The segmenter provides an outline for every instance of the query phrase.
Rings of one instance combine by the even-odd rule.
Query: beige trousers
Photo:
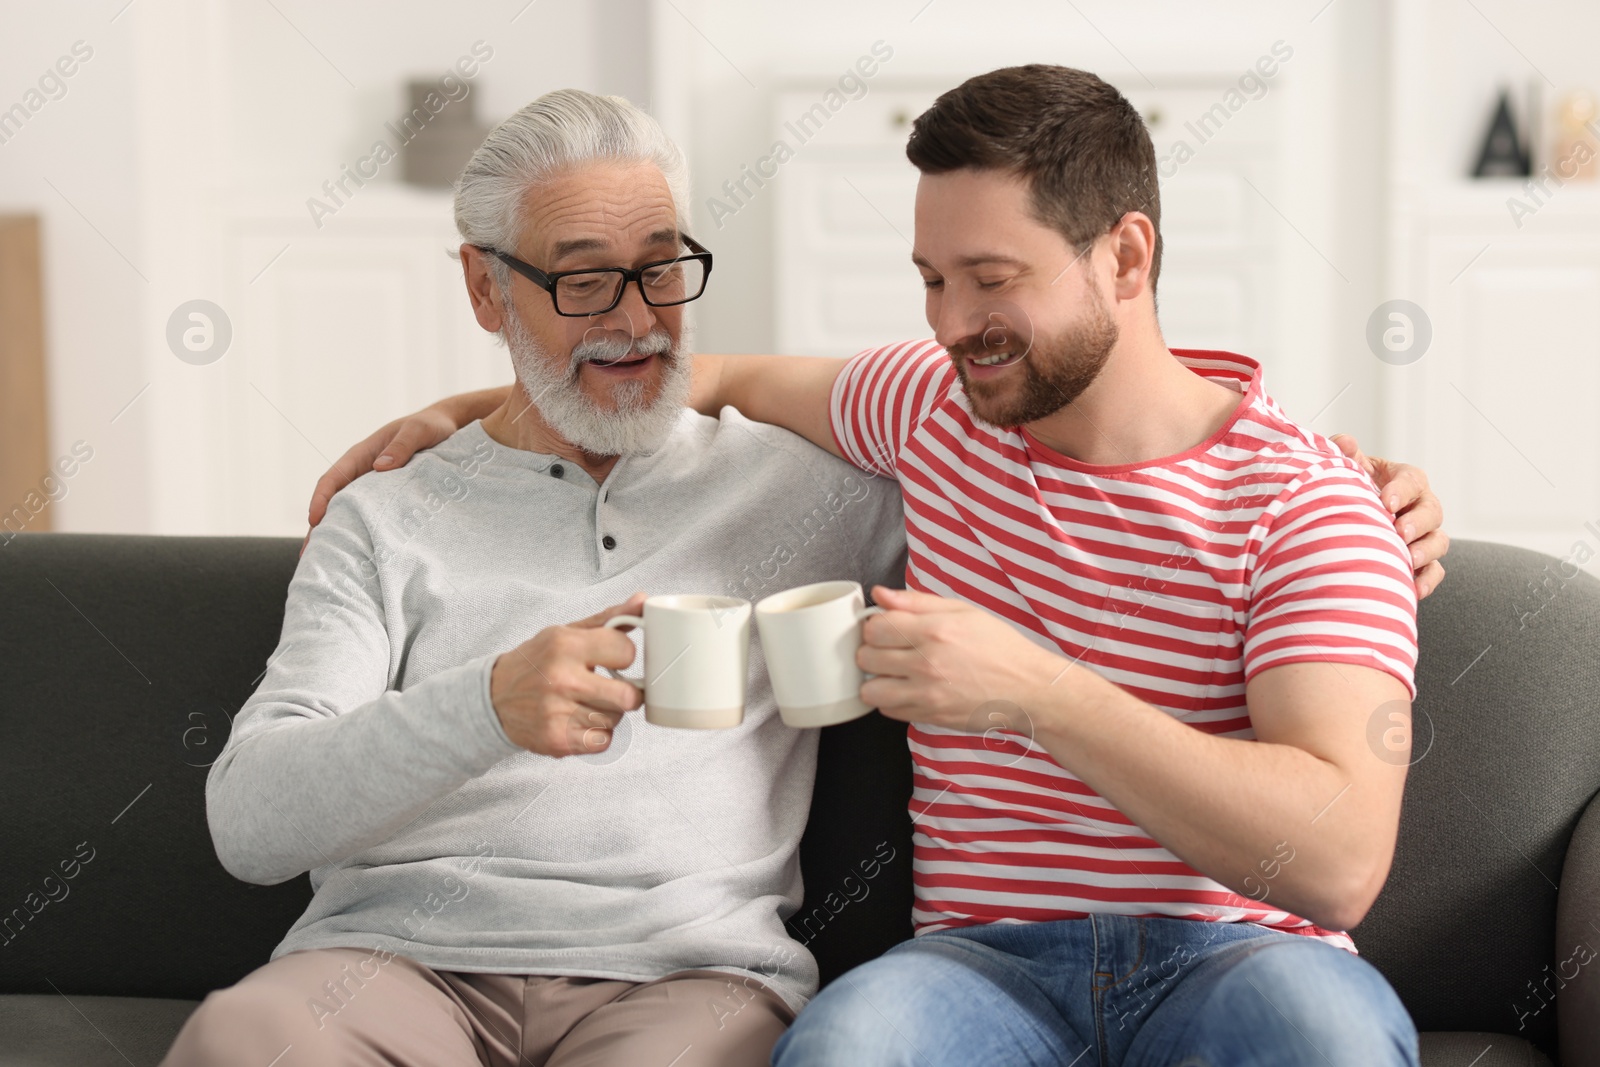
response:
[[[435,971],[411,959],[381,950],[339,948],[294,951],[253,971],[235,985],[211,992],[186,1022],[160,1067],[309,1067],[313,1065],[399,1065],[413,1067],[766,1067],[772,1047],[795,1015],[776,994],[758,981],[713,971],[683,971],[643,983],[590,978]]]

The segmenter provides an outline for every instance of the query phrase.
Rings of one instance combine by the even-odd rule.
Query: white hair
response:
[[[559,89],[539,97],[496,126],[472,156],[455,184],[454,219],[464,242],[508,252],[515,248],[520,231],[523,202],[530,186],[542,185],[572,168],[599,161],[648,162],[658,166],[673,196],[679,232],[686,232],[690,177],[684,157],[653,117],[621,96],[603,96],[576,89]],[[510,269],[496,257],[488,257],[488,266],[503,295],[509,294]]]

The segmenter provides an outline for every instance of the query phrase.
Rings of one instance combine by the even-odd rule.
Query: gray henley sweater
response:
[[[783,927],[803,895],[797,854],[815,777],[817,730],[792,730],[779,720],[753,625],[745,721],[734,730],[694,731],[655,726],[627,713],[606,752],[552,759],[509,741],[488,696],[494,658],[552,624],[576,621],[634,593],[727,593],[753,600],[796,585],[836,578],[901,585],[905,555],[900,492],[791,434],[724,409],[719,420],[686,411],[668,442],[654,454],[623,457],[600,484],[572,462],[495,443],[476,421],[399,470],[365,475],[337,494],[310,539],[290,585],[280,642],[206,781],[207,817],[224,868],[245,881],[273,885],[310,870],[314,899],[271,956],[317,947],[363,947],[403,954],[435,969],[650,980],[680,969],[707,968],[760,977],[797,1009],[817,988],[816,961]]]

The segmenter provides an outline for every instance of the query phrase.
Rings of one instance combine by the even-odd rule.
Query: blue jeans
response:
[[[1088,918],[1024,924],[993,924],[936,932],[907,941],[830,983],[800,1014],[773,1050],[774,1067],[855,1065],[1117,1067],[1242,1067],[1305,1064],[1320,1067],[1418,1066],[1418,1032],[1395,992],[1372,965],[1348,951],[1310,938],[1244,923],[1097,915]]]

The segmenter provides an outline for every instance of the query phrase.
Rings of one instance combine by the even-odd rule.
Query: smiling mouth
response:
[[[982,357],[969,357],[968,361],[971,365],[987,368],[992,368],[1008,366],[1021,360],[1025,354],[1021,352],[1006,352],[1002,351],[986,355]]]
[[[654,358],[654,354],[648,353],[631,353],[613,360],[602,360],[592,359],[584,361],[588,365],[602,369],[614,369],[638,366]]]

